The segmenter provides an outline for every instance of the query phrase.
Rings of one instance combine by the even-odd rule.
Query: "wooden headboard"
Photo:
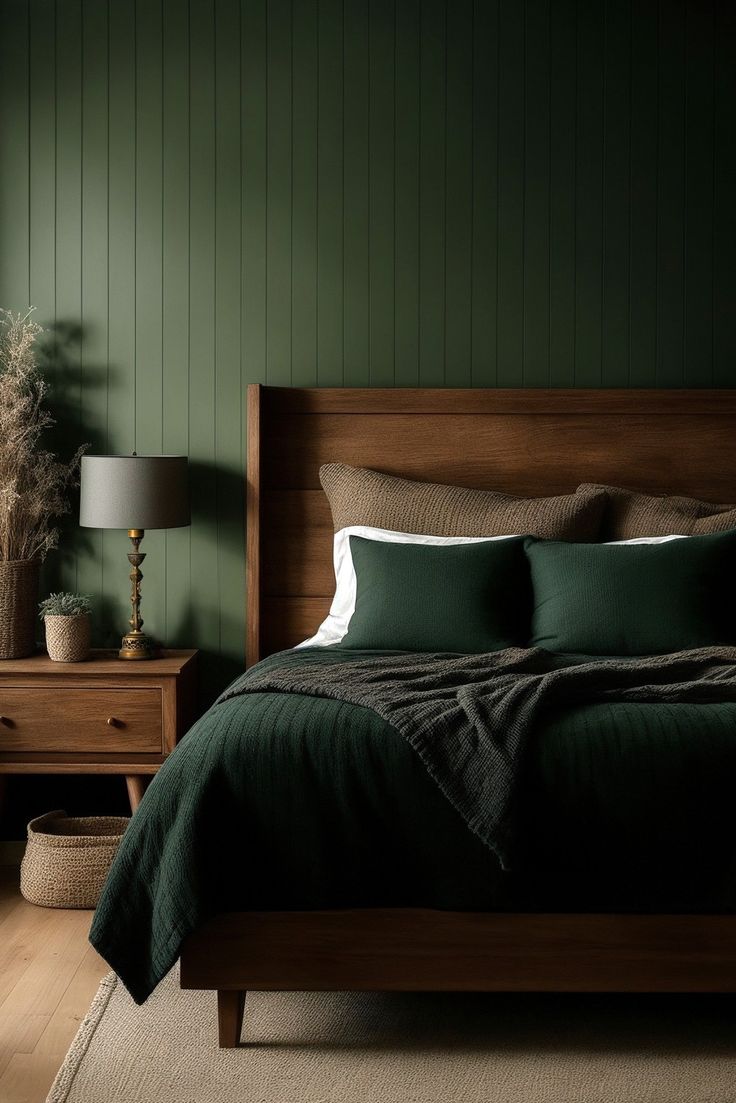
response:
[[[736,390],[542,390],[274,388],[255,385],[248,388],[247,523],[247,664],[310,636],[327,613],[333,592],[331,515],[317,476],[321,463],[343,461],[401,475],[536,496],[570,492],[582,481],[637,487],[657,493],[679,493],[714,502],[736,502]]]

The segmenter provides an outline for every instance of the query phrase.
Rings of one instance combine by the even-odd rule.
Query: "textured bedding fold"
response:
[[[591,660],[567,659],[540,649],[511,648],[499,652],[458,656],[402,654],[365,656],[363,652],[341,653],[332,649],[282,653],[246,672],[225,691],[220,701],[251,692],[289,692],[329,697],[371,709],[395,728],[417,752],[428,772],[471,829],[508,867],[514,842],[514,796],[530,734],[540,714],[554,707],[596,701],[668,703],[736,701],[736,648],[702,648],[663,656]]]

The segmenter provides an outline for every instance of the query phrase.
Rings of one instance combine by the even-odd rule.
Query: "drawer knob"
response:
[[[0,724],[7,726],[11,726],[11,722],[10,718],[6,717],[7,716],[0,715]]]
[[[120,726],[120,722],[117,718],[113,717],[108,717],[106,722],[108,726],[115,728]]]

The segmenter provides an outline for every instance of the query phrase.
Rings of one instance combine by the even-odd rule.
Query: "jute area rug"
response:
[[[730,997],[638,996],[558,996],[478,994],[340,994],[254,993],[248,996],[244,1028],[245,1046],[225,1052],[217,1049],[215,1003],[212,993],[181,992],[174,970],[144,1006],[138,1009],[112,973],[104,980],[48,1097],[50,1103],[345,1103],[628,1103],[736,1103],[736,1002]]]

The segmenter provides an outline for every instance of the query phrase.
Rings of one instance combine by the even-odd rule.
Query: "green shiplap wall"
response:
[[[197,644],[210,656],[208,686],[222,684],[243,658],[243,388],[253,380],[285,385],[736,386],[734,3],[676,0],[137,0],[0,0],[0,305],[20,309],[32,302],[47,328],[45,354],[63,449],[88,439],[96,451],[182,451],[192,457],[192,529],[148,534],[144,610],[148,629],[169,644]],[[124,624],[127,588],[124,534],[75,531],[72,523],[47,572],[47,583],[88,590],[99,597],[98,640],[112,644]]]

